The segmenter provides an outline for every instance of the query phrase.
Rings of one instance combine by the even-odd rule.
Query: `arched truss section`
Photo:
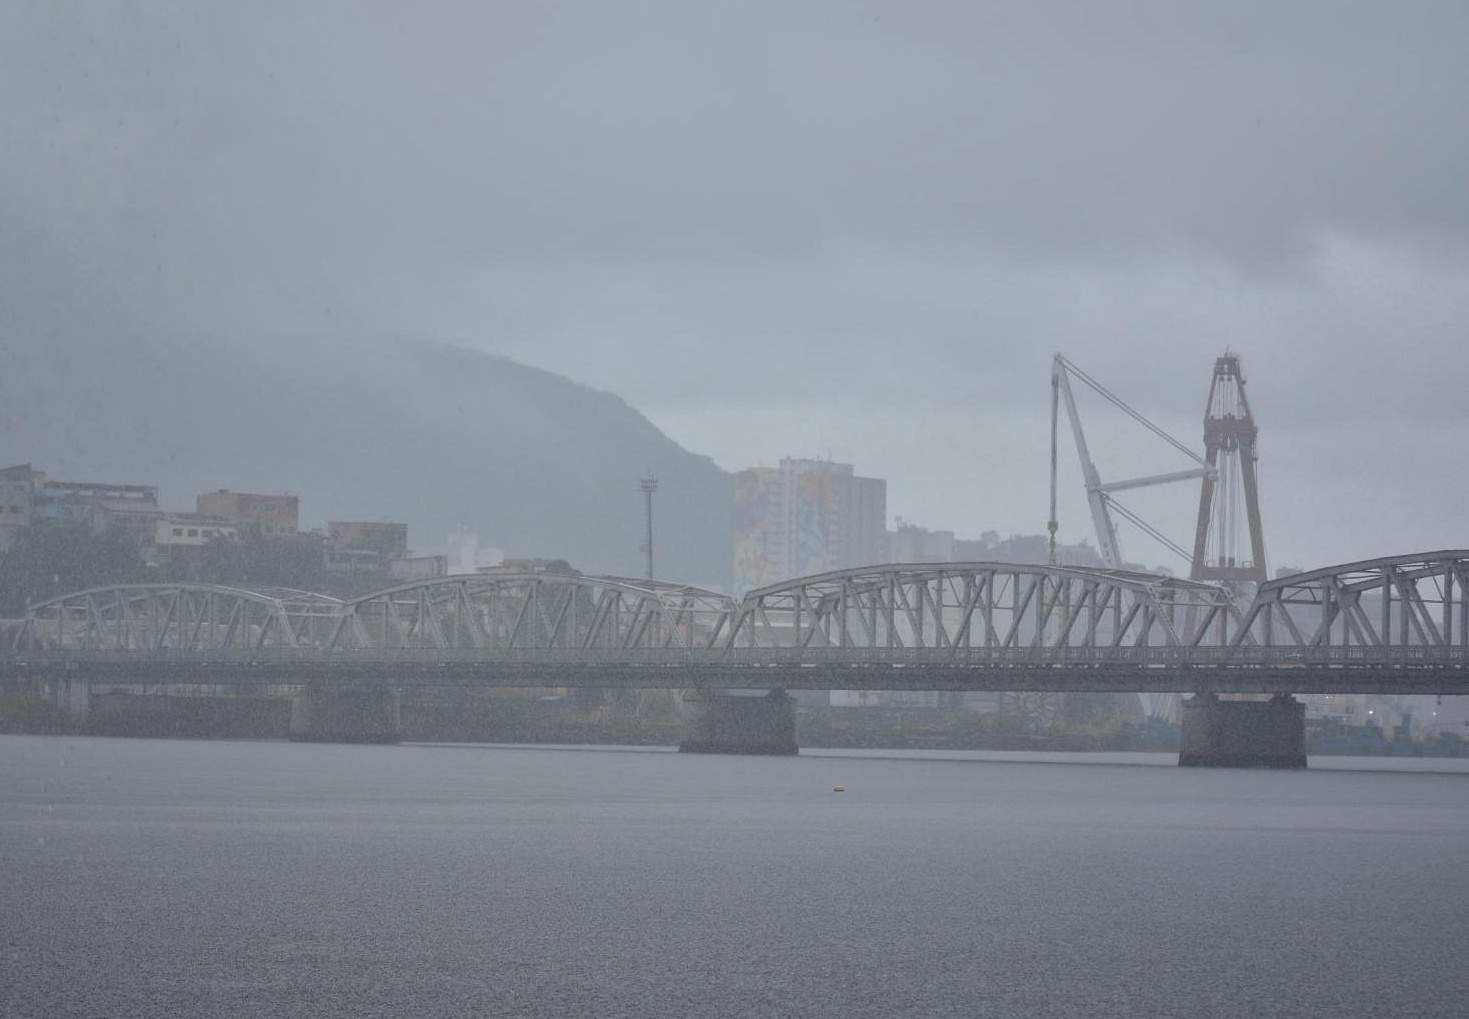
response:
[[[890,564],[834,572],[797,579],[749,592],[739,606],[725,644],[732,647],[837,648],[877,649],[936,648],[977,656],[989,651],[1037,648],[1190,647],[1221,644],[1239,623],[1239,613],[1224,589],[1210,584],[1120,570],[977,562],[934,564]]]
[[[710,648],[717,644],[732,614],[733,602],[727,596],[695,587],[617,577],[548,573],[508,573],[452,576],[404,585],[370,594],[344,604],[328,646],[351,649],[418,648],[499,650],[674,648]]]
[[[179,583],[169,584],[116,585],[69,593],[32,606],[15,636],[14,649],[68,649],[104,651],[211,650],[309,647],[329,636],[341,602],[328,596],[281,589],[260,591],[215,585]]]
[[[1469,647],[1469,550],[1445,550],[1360,561],[1283,577],[1261,585],[1232,643],[1307,648],[1346,647],[1374,648],[1437,647]]]
[[[280,601],[293,628],[298,644],[309,646],[326,646],[334,631],[344,603],[343,599],[329,595],[291,588],[277,587],[251,587],[251,592],[274,598]]]

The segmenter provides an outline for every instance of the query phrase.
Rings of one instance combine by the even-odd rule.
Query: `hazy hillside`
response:
[[[0,255],[0,465],[30,461],[62,478],[158,483],[169,508],[191,508],[195,493],[218,487],[295,492],[303,499],[303,523],[317,526],[331,516],[408,520],[415,545],[439,546],[452,526],[467,525],[510,554],[563,557],[588,570],[640,574],[641,500],[636,479],[651,468],[661,479],[657,502],[659,574],[692,582],[724,585],[728,576],[729,479],[710,460],[685,451],[619,398],[511,361],[446,345],[385,338],[208,341],[150,335],[138,325],[136,313],[96,292],[59,257],[12,230]]]

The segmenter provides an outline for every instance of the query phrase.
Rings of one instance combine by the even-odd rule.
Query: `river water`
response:
[[[1469,774],[1464,761],[1319,761],[1303,773],[1177,769],[1166,755],[1097,755],[1086,763],[1001,754],[804,753],[795,759],[702,757],[647,750],[418,746],[375,747],[0,736],[0,1014],[7,1016],[1219,1016],[1469,1016]]]

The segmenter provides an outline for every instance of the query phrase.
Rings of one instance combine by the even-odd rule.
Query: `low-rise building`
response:
[[[237,492],[226,489],[221,489],[214,492],[199,495],[196,500],[196,510],[200,514],[222,518],[242,529],[254,529],[267,538],[295,534],[299,529],[299,497],[287,494],[265,494]]]
[[[152,485],[62,481],[45,479],[38,487],[33,505],[33,520],[71,521],[85,524],[98,532],[106,528],[110,514],[135,513],[158,513],[158,488]]]
[[[335,574],[385,574],[401,579],[416,579],[444,574],[446,568],[435,574],[433,562],[419,562],[418,559],[432,559],[436,557],[409,557],[407,541],[407,525],[401,522],[379,521],[338,521],[328,521],[324,545],[326,570]]]
[[[343,575],[351,575],[386,572],[387,562],[379,552],[373,550],[337,548],[325,543],[323,549],[325,570],[330,574]]]
[[[887,560],[894,563],[939,563],[955,561],[955,534],[951,531],[937,531],[911,524],[897,518],[896,529],[887,532]]]
[[[149,485],[59,481],[47,479],[39,484],[33,504],[32,520],[80,523],[99,533],[111,526],[117,526],[130,533],[143,545],[151,538],[152,523],[160,513],[157,487]]]
[[[351,550],[367,550],[379,553],[385,561],[408,556],[408,529],[406,523],[381,521],[329,521],[327,527],[327,544],[333,548]]]
[[[0,552],[4,552],[13,545],[31,524],[33,516],[33,506],[38,486],[44,481],[45,473],[35,470],[29,463],[0,469]]]
[[[45,473],[25,464],[0,470],[0,550],[10,547],[25,530],[38,522],[68,522],[81,524],[98,533],[110,529],[117,529],[132,537],[141,547],[152,543],[154,522],[161,514],[158,504],[158,487],[150,485],[50,480]]]
[[[568,561],[560,559],[534,558],[505,558],[498,564],[477,568],[476,573],[494,575],[527,573],[536,574],[561,574],[575,576],[581,576],[580,571],[571,566]]]
[[[155,506],[141,505],[133,501],[104,499],[98,502],[93,509],[93,526],[95,530],[112,530],[124,535],[141,549],[155,542],[157,523],[167,514]]]
[[[159,508],[159,490],[156,485],[115,485],[109,482],[63,482],[52,480],[28,463],[0,469],[0,551],[9,547],[33,524],[48,522],[81,524],[98,533],[111,529],[120,530],[144,547],[153,540],[153,524],[162,513]]]
[[[231,540],[238,537],[238,527],[226,518],[195,513],[160,513],[154,522],[152,545],[159,560],[166,561],[218,540]]]
[[[446,576],[448,572],[448,558],[444,555],[427,555],[421,556],[395,558],[389,561],[387,571],[390,577],[404,581],[426,580]]]

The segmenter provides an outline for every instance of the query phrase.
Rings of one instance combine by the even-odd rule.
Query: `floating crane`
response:
[[[1257,583],[1268,578],[1259,505],[1256,438],[1259,434],[1250,410],[1238,356],[1228,351],[1216,360],[1204,417],[1204,452],[1202,456],[1160,427],[1065,357],[1056,353],[1051,374],[1051,413],[1049,559],[1054,565],[1056,556],[1059,425],[1063,405],[1077,452],[1101,556],[1108,568],[1123,568],[1124,562],[1114,517],[1124,518],[1189,564],[1191,579]],[[1105,482],[1092,459],[1073,390],[1072,379],[1083,384],[1196,465],[1187,469]],[[1201,484],[1194,546],[1191,553],[1117,500],[1117,492],[1196,480]],[[1237,533],[1242,518],[1248,528],[1248,558]]]
[[[1258,493],[1257,432],[1245,390],[1245,381],[1238,356],[1228,351],[1216,360],[1203,420],[1204,452],[1202,456],[1157,425],[1066,358],[1055,354],[1051,376],[1051,410],[1049,562],[1056,566],[1058,461],[1060,413],[1063,405],[1077,452],[1101,556],[1107,567],[1123,569],[1124,561],[1114,517],[1124,518],[1189,564],[1191,579],[1220,582],[1240,597],[1268,577]],[[1188,469],[1105,482],[1092,459],[1072,387],[1074,378],[1192,462]],[[1185,549],[1117,500],[1117,492],[1195,480],[1201,482],[1193,551]],[[1177,722],[1182,704],[1177,693],[1144,697],[1147,714]],[[1248,532],[1248,556],[1239,532],[1242,520]]]

